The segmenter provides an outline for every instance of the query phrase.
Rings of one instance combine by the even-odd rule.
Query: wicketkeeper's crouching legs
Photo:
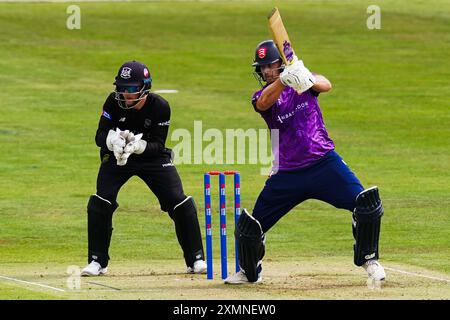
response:
[[[88,263],[94,260],[100,264],[102,268],[106,268],[108,264],[109,258],[108,252],[110,244],[113,229],[112,224],[112,219],[113,213],[118,207],[118,203],[114,201],[114,203],[95,194],[90,197],[87,207],[88,219]]]
[[[379,246],[379,239],[381,222],[381,218],[384,212],[377,186],[367,189],[358,194],[355,207],[353,214],[353,235],[355,239],[354,250],[354,261],[355,265],[360,266],[364,265],[367,261],[374,260],[378,260],[379,256],[378,250]]]
[[[235,238],[237,242],[238,250],[238,259],[240,268],[247,278],[249,282],[257,282],[260,277],[260,274],[262,270],[262,262],[265,252],[265,235],[262,230],[260,223],[244,209],[241,214],[235,229]]]
[[[168,212],[170,216],[174,221],[176,234],[180,245],[183,251],[185,260],[187,267],[192,268],[194,267],[194,262],[198,260],[204,261],[204,255],[202,239],[197,214],[197,210],[193,197],[189,196],[186,199],[174,206],[174,208]]]

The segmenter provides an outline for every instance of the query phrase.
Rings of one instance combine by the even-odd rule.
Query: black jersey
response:
[[[107,149],[106,140],[109,130],[118,128],[121,130],[128,130],[136,134],[143,133],[142,139],[146,141],[147,145],[145,150],[141,155],[134,154],[130,156],[136,160],[140,159],[142,160],[157,157],[167,153],[165,145],[170,123],[170,108],[169,104],[165,99],[158,95],[153,93],[149,93],[144,105],[140,110],[120,108],[114,97],[114,93],[111,93],[105,101],[97,130],[95,139],[96,143],[101,149],[101,157],[106,153],[113,154],[113,152]]]

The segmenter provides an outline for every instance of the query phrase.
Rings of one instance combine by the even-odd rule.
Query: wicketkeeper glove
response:
[[[122,153],[118,159],[117,157],[117,165],[120,166],[124,166],[127,162],[128,158],[130,154],[124,153]]]
[[[124,138],[125,138],[126,142],[129,142],[127,141],[129,136],[134,134],[128,130],[123,130],[125,131],[120,131],[120,135]]]
[[[106,140],[106,144],[108,149],[113,152],[117,160],[122,154],[126,145],[126,139],[121,135],[121,131],[118,127],[115,131],[113,130],[109,130]]]
[[[285,67],[284,71],[280,75],[280,80],[283,85],[293,87],[299,94],[307,90],[313,86],[316,82],[315,78],[309,70],[303,64],[302,60],[298,60],[292,64]]]
[[[142,136],[142,134],[135,135],[131,132],[129,130],[121,131],[121,135],[126,139],[126,145],[124,148],[123,152],[117,159],[117,165],[122,166],[126,164],[129,157],[132,153],[136,153],[138,154],[142,153],[145,149],[146,148],[147,142],[143,140],[141,140]],[[139,148],[143,148],[142,152]]]
[[[106,140],[106,143],[107,147],[110,151],[114,151],[114,146],[123,147],[121,148],[125,147],[126,143],[126,139],[121,135],[121,130],[117,127],[116,130],[109,130]]]
[[[131,141],[129,141],[126,145],[124,149],[124,154],[131,154],[133,153],[138,154],[142,154],[145,150],[147,145],[146,141],[141,139],[143,135],[142,133],[131,137],[134,140],[127,139]]]

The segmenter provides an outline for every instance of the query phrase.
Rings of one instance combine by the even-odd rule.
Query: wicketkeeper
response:
[[[369,277],[375,280],[384,280],[386,276],[383,268],[377,260],[381,218],[384,212],[377,187],[365,189],[352,171],[335,150],[334,144],[327,133],[318,102],[318,94],[331,91],[331,83],[322,75],[311,73],[304,65],[302,61],[295,58],[295,63],[288,66],[283,65],[278,49],[272,40],[262,41],[257,47],[253,65],[257,79],[265,84],[262,88],[254,93],[252,100],[253,107],[263,118],[270,129],[279,130],[279,134],[278,167],[273,170],[257,200],[252,215],[244,209],[238,222],[235,232],[239,253],[239,262],[241,271],[227,278],[224,282],[231,284],[252,283],[261,282],[262,260],[265,253],[265,233],[280,219],[297,205],[308,199],[321,200],[338,208],[352,211],[354,246],[354,263],[367,271]]]
[[[100,148],[101,163],[97,179],[97,192],[90,197],[87,207],[88,221],[88,265],[81,271],[84,276],[97,276],[106,273],[109,259],[108,251],[111,239],[113,213],[119,206],[116,200],[120,188],[133,176],[137,176],[143,180],[158,199],[162,210],[168,213],[174,223],[178,241],[183,251],[188,273],[206,273],[206,268],[201,235],[194,198],[184,195],[182,183],[172,160],[172,151],[165,147],[170,121],[170,107],[168,102],[158,95],[150,92],[152,80],[149,70],[144,64],[136,61],[130,61],[121,66],[114,82],[115,91],[110,94],[104,104],[95,138],[96,143]]]

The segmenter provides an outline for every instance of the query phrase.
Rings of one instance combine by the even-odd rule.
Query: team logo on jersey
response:
[[[119,122],[125,122],[126,118],[127,117],[123,117],[119,119]]]
[[[157,124],[160,126],[169,126],[170,124],[170,120],[167,121],[159,123]]]
[[[149,119],[145,119],[144,124],[144,128],[149,128],[151,125],[151,120]]]
[[[262,59],[263,58],[266,56],[267,50],[265,47],[263,47],[259,49],[258,52],[258,57]]]
[[[102,116],[103,116],[110,120],[112,120],[112,119],[109,113],[108,113],[104,110],[103,109]]]
[[[162,167],[169,167],[174,166],[173,162],[169,162],[169,163],[162,164]]]
[[[284,120],[286,120],[292,117],[298,113],[299,112],[307,109],[308,107],[308,102],[304,102],[300,104],[297,104],[295,108],[291,111],[287,113],[278,115],[277,117],[277,121],[281,122],[279,123],[284,123]],[[278,102],[279,106],[281,103],[281,102],[279,99]]]
[[[124,67],[121,72],[120,77],[124,79],[128,79],[131,78],[131,73],[132,69],[128,67]]]

